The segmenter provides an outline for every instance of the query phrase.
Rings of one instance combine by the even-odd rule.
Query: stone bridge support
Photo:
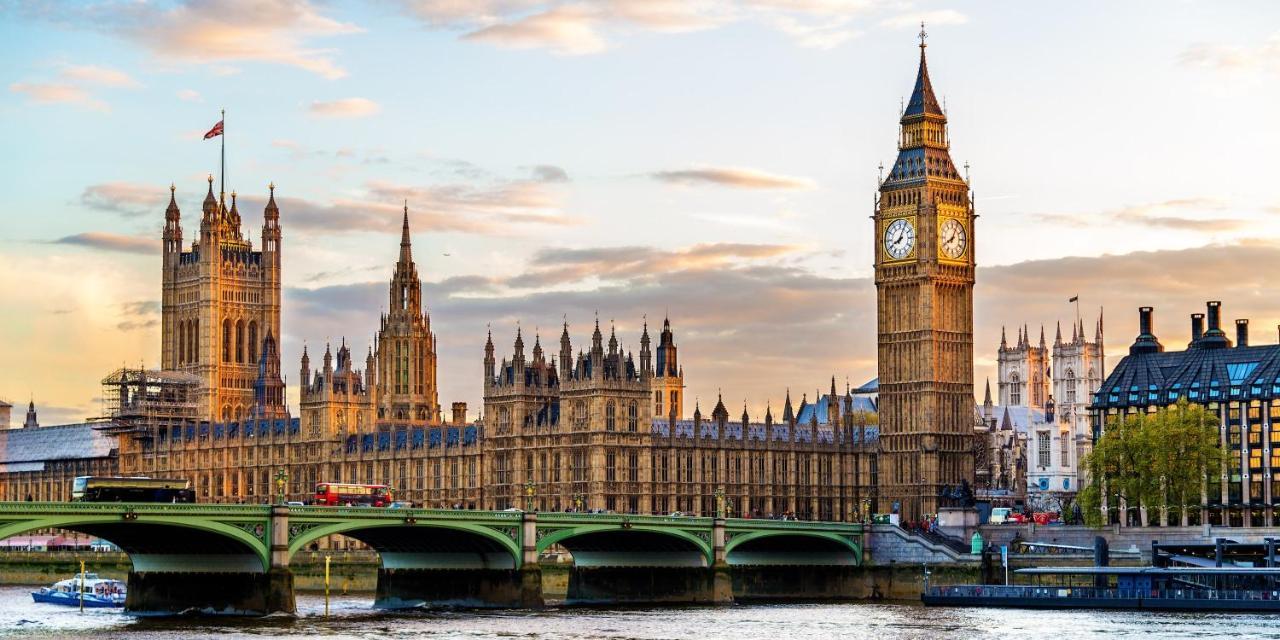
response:
[[[731,569],[725,560],[723,520],[717,519],[712,523],[711,532],[702,532],[704,543],[711,542],[710,550],[660,532],[631,527],[626,523],[611,529],[597,530],[564,539],[561,543],[574,555],[574,565],[570,571],[566,604],[732,603],[733,599]]]
[[[264,533],[269,541],[268,567],[264,570],[260,559],[236,554],[198,555],[131,553],[134,565],[128,576],[128,592],[125,607],[127,612],[145,615],[166,615],[190,613],[257,616],[275,613],[296,613],[292,577],[288,565],[287,525],[288,507],[276,506],[271,508],[269,523]],[[200,553],[201,543],[190,537],[176,541],[180,546],[191,545],[189,551]]]
[[[537,513],[522,513],[519,524],[519,556],[474,536],[420,528],[415,531],[420,539],[436,536],[427,546],[412,553],[397,552],[390,549],[403,548],[404,542],[387,544],[388,536],[377,538],[355,532],[348,533],[359,539],[363,535],[379,552],[383,559],[383,566],[378,572],[375,607],[395,609],[429,606],[453,606],[479,608],[539,608],[543,606],[542,578],[536,545]]]

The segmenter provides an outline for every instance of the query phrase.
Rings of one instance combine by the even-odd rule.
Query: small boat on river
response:
[[[86,573],[70,579],[58,581],[50,587],[43,587],[31,594],[34,602],[79,607],[82,599],[85,608],[123,607],[126,599],[126,584],[119,580],[98,577],[97,573]]]

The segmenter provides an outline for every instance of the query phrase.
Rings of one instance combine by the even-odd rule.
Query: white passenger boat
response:
[[[50,587],[43,587],[31,594],[35,603],[47,603],[79,607],[83,596],[83,606],[96,608],[109,607],[123,607],[126,599],[126,584],[119,580],[98,577],[97,573],[87,573],[73,578],[59,581]]]

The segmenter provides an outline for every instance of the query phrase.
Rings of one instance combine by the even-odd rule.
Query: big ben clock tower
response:
[[[881,181],[874,215],[881,459],[878,485],[882,511],[897,505],[904,518],[915,519],[938,511],[940,489],[974,481],[972,292],[975,280],[974,210],[967,182],[957,171],[950,156],[946,117],[932,90],[925,59],[925,34],[922,24],[919,68],[913,92],[900,119],[899,153],[890,173]]]

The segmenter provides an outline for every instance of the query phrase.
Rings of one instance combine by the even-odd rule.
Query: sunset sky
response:
[[[1273,2],[983,3],[852,0],[665,1],[406,0],[369,3],[245,0],[70,3],[0,2],[0,356],[0,396],[18,405],[33,395],[45,424],[98,415],[99,379],[120,364],[156,366],[159,356],[160,234],[170,181],[175,183],[188,243],[197,228],[206,175],[218,171],[218,142],[200,138],[226,108],[227,177],[256,245],[267,183],[276,182],[284,236],[283,365],[295,410],[298,361],[304,341],[316,352],[344,337],[361,357],[375,330],[396,255],[401,205],[408,199],[417,263],[440,346],[440,401],[465,400],[478,414],[485,326],[491,323],[500,356],[510,354],[516,323],[552,344],[566,316],[577,347],[587,345],[593,317],[616,324],[623,347],[638,351],[640,324],[671,315],[689,390],[708,410],[720,389],[735,416],[745,399],[753,414],[831,383],[858,385],[876,375],[871,210],[879,164],[894,161],[899,106],[915,79],[919,23],[926,20],[933,87],[946,102],[956,165],[968,163],[977,200],[976,382],[992,375],[1001,325],[1039,327],[1075,317],[1067,298],[1078,294],[1088,327],[1104,306],[1111,365],[1136,335],[1136,306],[1155,305],[1157,334],[1169,348],[1182,349],[1189,335],[1187,315],[1222,299],[1226,318],[1251,317],[1255,343],[1277,341],[1280,267],[1280,4]]]

